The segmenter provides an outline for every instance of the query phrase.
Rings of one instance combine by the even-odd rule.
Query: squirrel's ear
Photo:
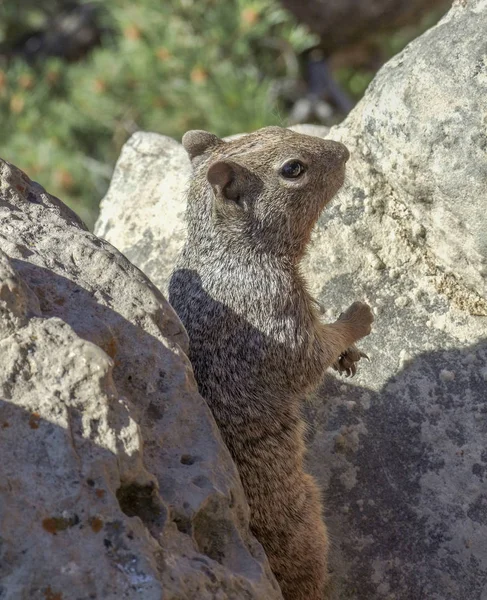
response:
[[[189,156],[191,160],[201,155],[210,148],[217,146],[223,143],[223,141],[215,135],[203,130],[190,130],[183,135],[182,144]]]
[[[232,201],[238,203],[241,193],[241,189],[243,184],[242,177],[242,168],[237,164],[231,161],[219,161],[212,164],[207,171],[207,179],[213,189],[215,196],[219,199]]]

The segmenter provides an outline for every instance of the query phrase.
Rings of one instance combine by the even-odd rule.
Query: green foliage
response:
[[[282,122],[273,90],[279,78],[295,76],[296,62],[289,58],[315,44],[317,40],[298,25],[272,0],[130,0],[99,0],[105,24],[113,32],[105,34],[101,47],[96,48],[82,61],[69,64],[53,59],[29,66],[20,58],[11,61],[0,69],[0,156],[14,163],[73,207],[83,218],[92,224],[98,202],[106,190],[114,163],[124,142],[136,129],[151,130],[179,138],[189,128],[205,128],[223,136]],[[9,0],[4,7],[0,27],[0,42],[43,24],[41,18],[62,8],[63,0],[52,0],[46,3],[23,1],[21,12],[16,1]]]
[[[54,15],[60,11],[66,3],[66,0],[43,0],[42,3],[34,0],[23,0],[19,1],[9,0],[3,0],[0,3],[0,44],[18,39],[22,35],[31,30],[42,26],[45,21],[47,15]]]

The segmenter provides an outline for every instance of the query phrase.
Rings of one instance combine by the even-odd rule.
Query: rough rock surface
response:
[[[188,339],[172,309],[148,279],[113,247],[89,233],[73,213],[9,163],[0,161],[0,598],[7,600],[117,599],[171,600],[282,599],[260,545],[248,533],[248,509],[237,473],[204,400],[199,396],[185,352]]]
[[[183,200],[191,170],[190,161],[182,145],[171,138],[152,133],[138,133],[133,135],[125,145],[120,156],[107,194],[102,203],[102,210],[95,227],[96,235],[109,240],[116,247],[123,250],[124,254],[145,273],[149,275],[154,284],[167,294],[167,275],[171,272],[175,257],[184,243],[185,233],[184,217],[185,205]]]
[[[377,177],[386,180],[411,213],[412,219],[425,228],[425,241],[443,267],[461,278],[481,295],[487,296],[487,246],[486,223],[487,173],[487,50],[485,42],[487,27],[487,5],[485,0],[459,0],[441,22],[389,62],[376,76],[365,97],[344,124],[344,134],[347,139],[351,136],[367,163],[378,171]]]
[[[377,312],[374,332],[362,345],[372,361],[360,365],[359,374],[351,381],[328,376],[319,394],[306,407],[309,429],[309,466],[324,488],[326,516],[332,541],[335,598],[359,600],[487,600],[487,272],[486,150],[485,131],[487,1],[483,0],[460,0],[443,20],[382,69],[363,100],[342,125],[329,135],[346,143],[352,151],[346,185],[321,218],[304,271],[330,320],[355,299],[368,300]],[[148,274],[163,284],[168,275],[168,255],[158,264],[159,247],[156,243],[143,258],[149,265]],[[165,221],[164,203],[178,201],[183,208],[185,197],[165,194],[159,199],[161,210],[157,225],[161,239],[185,224]],[[152,225],[130,222],[133,238]],[[134,198],[137,183],[130,173],[130,164],[124,163]],[[186,158],[181,159],[181,186],[186,175]],[[150,175],[164,187],[164,172]],[[144,162],[147,158],[139,153],[132,160]],[[101,220],[109,207],[105,200]],[[109,227],[104,232],[112,240]]]

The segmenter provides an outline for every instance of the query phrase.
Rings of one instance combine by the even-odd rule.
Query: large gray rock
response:
[[[487,158],[485,147],[487,1],[464,0],[456,3],[445,19],[382,69],[366,96],[341,127],[333,129],[330,136],[345,142],[352,150],[346,185],[319,221],[304,272],[330,320],[355,299],[370,301],[376,313],[375,329],[362,346],[372,359],[361,366],[353,382],[329,375],[318,395],[305,407],[309,426],[309,467],[324,488],[326,518],[330,529],[336,598],[359,600],[487,600],[487,274],[485,270],[487,255]],[[156,244],[143,259],[152,266],[146,272],[164,285],[169,273],[168,255],[159,261],[159,248]],[[181,215],[185,197],[163,193],[159,199],[161,210],[156,226],[167,233],[184,228],[184,221],[165,222],[164,202],[179,202]],[[138,185],[125,161],[125,176],[135,199]],[[129,222],[133,238],[153,224]],[[181,158],[181,186],[187,178],[186,158]],[[150,176],[163,187],[166,175],[154,171]],[[152,145],[155,140],[138,133],[137,143]],[[140,153],[132,159],[149,165],[150,159]],[[108,207],[108,199],[102,207],[102,223]],[[167,143],[158,137],[157,146]]]
[[[486,120],[487,100],[487,5],[480,0],[460,0],[440,23],[394,58],[377,74],[365,96],[340,129],[347,142],[351,139],[366,163],[379,172],[370,181],[381,180],[387,182],[411,214],[412,219],[425,230],[425,242],[445,271],[450,271],[483,296],[487,296],[487,124]]]
[[[65,598],[171,600],[282,599],[262,549],[248,531],[248,510],[239,478],[204,400],[199,396],[185,352],[189,340],[172,309],[148,279],[113,247],[89,233],[73,213],[9,163],[0,161],[0,597],[7,600],[51,600]]]

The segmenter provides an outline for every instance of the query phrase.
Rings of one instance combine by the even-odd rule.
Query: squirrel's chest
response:
[[[271,360],[275,362],[300,362],[310,360],[315,346],[314,323],[313,317],[305,301],[291,289],[280,288],[262,280],[246,284],[242,282],[236,284],[227,281],[225,286],[217,286],[214,290],[209,284],[205,293],[208,304],[199,314],[205,330],[201,335],[212,335],[231,348],[238,348],[240,354],[245,351],[257,360]]]
[[[236,286],[228,281],[223,285],[214,286],[202,278],[196,294],[186,296],[188,303],[182,319],[190,337],[190,356],[200,383],[207,392],[217,381],[219,390],[226,389],[254,390],[257,395],[268,390],[282,394],[307,392],[321,375],[313,318],[304,301],[298,297],[292,295],[292,291],[270,289],[270,285]]]

